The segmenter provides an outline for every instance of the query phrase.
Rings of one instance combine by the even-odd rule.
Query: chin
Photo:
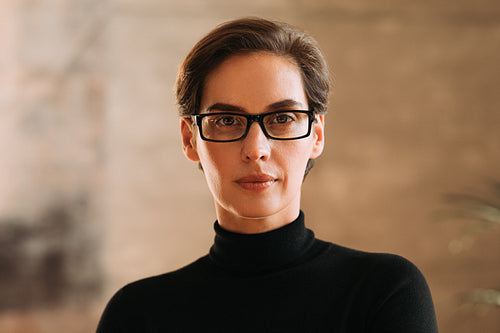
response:
[[[249,204],[244,207],[240,208],[236,208],[233,210],[236,214],[242,218],[251,219],[258,219],[267,218],[276,214],[284,210],[277,207],[256,207],[256,205]]]

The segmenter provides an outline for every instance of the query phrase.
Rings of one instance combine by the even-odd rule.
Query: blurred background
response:
[[[326,122],[327,148],[304,184],[303,203],[307,225],[322,239],[367,251],[399,253],[413,261],[426,276],[435,302],[440,332],[500,332],[500,227],[500,97],[500,3],[495,0],[462,1],[262,0],[166,0],[1,0],[0,9],[0,332],[93,332],[106,303],[119,287],[133,280],[179,268],[207,253],[213,239],[214,208],[201,171],[182,155],[173,87],[178,66],[194,43],[216,25],[230,19],[253,15],[286,21],[305,29],[318,40],[331,68],[334,87]]]

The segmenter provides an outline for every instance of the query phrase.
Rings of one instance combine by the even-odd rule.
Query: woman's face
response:
[[[307,161],[320,155],[324,144],[324,116],[317,116],[311,135],[302,139],[287,141],[272,140],[266,137],[258,123],[254,121],[245,139],[233,142],[209,142],[201,139],[198,128],[187,118],[181,119],[181,129],[184,151],[189,160],[201,162],[209,188],[214,198],[217,216],[221,227],[233,231],[243,233],[256,233],[272,230],[291,222],[298,216],[300,208],[300,192]],[[296,64],[287,58],[263,52],[232,56],[217,67],[206,78],[200,106],[200,113],[227,111],[249,114],[256,114],[281,110],[308,110],[308,105],[300,73]]]

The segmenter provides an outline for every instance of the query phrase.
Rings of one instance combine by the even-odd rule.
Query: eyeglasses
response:
[[[253,122],[258,122],[263,132],[268,138],[276,140],[294,140],[304,138],[310,135],[312,124],[315,119],[314,111],[298,110],[284,110],[254,115],[229,112],[198,114],[192,116],[199,129],[201,138],[206,141],[219,142],[230,142],[240,140],[246,137]]]

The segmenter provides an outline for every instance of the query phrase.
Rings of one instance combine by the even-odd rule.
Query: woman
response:
[[[316,239],[312,231],[305,227],[305,215],[300,209],[301,184],[316,158],[322,153],[324,142],[324,117],[328,100],[329,84],[327,66],[314,40],[309,36],[285,24],[254,18],[247,18],[226,23],[215,29],[195,45],[182,64],[176,84],[177,101],[181,117],[181,133],[184,152],[187,158],[200,164],[215,202],[217,220],[214,225],[216,237],[208,255],[176,271],[138,281],[123,287],[110,301],[99,323],[98,332],[413,332],[438,332],[430,293],[424,278],[415,266],[400,256],[368,253],[346,248]]]

